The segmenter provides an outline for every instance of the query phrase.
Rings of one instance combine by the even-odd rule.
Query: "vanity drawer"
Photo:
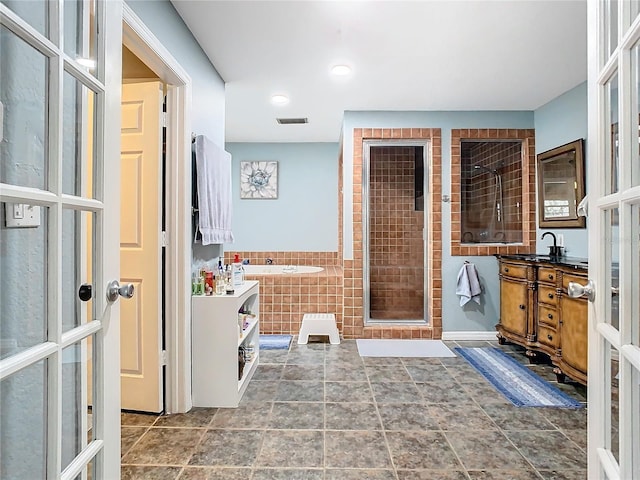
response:
[[[502,262],[500,265],[500,274],[514,278],[527,279],[528,265],[507,263]]]
[[[558,323],[558,314],[556,308],[550,308],[541,304],[538,307],[538,322],[557,329]]]
[[[556,329],[544,325],[538,324],[538,330],[537,341],[543,344],[557,349],[559,337],[557,333]]]
[[[588,281],[588,276],[576,275],[571,273],[563,272],[562,277],[562,287],[563,291],[567,292],[569,282],[574,282],[578,283],[582,285],[586,285]]]
[[[546,283],[555,284],[557,276],[555,268],[543,267],[539,267],[538,272],[538,281]]]
[[[556,287],[551,287],[540,284],[538,287],[538,302],[539,302],[555,306],[557,303]]]

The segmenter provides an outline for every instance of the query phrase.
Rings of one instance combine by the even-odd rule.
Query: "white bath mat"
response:
[[[457,357],[441,340],[420,340],[398,339],[357,339],[356,341],[358,350],[361,357]]]

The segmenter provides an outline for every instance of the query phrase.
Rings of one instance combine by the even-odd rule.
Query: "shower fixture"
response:
[[[502,210],[503,201],[502,180],[500,175],[497,171],[497,169],[491,169],[487,167],[480,165],[473,165],[474,170],[482,170],[492,174],[495,176],[494,204],[494,208],[496,213],[496,221],[502,225],[502,217],[503,219]]]

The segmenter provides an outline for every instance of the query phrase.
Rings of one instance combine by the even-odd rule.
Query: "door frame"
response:
[[[363,243],[362,251],[363,257],[363,320],[364,326],[379,325],[412,325],[416,326],[431,325],[429,316],[428,281],[430,273],[430,269],[427,247],[427,242],[429,225],[428,220],[431,207],[431,203],[427,200],[429,193],[429,180],[431,165],[430,155],[432,139],[403,139],[391,140],[387,139],[379,140],[366,138],[363,142],[362,163],[362,209]],[[423,319],[385,320],[371,320],[370,315],[370,257],[369,212],[370,194],[369,190],[370,174],[370,153],[371,147],[423,147],[423,173],[424,207],[423,253],[424,261],[423,282],[424,288]]]
[[[123,4],[122,44],[144,62],[167,86],[167,154],[166,177],[167,184],[165,204],[172,207],[165,210],[167,238],[165,272],[165,317],[166,321],[165,334],[167,356],[165,382],[165,413],[184,413],[192,408],[191,387],[191,294],[190,281],[191,259],[191,177],[192,173],[191,150],[191,78],[178,62],[126,3]]]

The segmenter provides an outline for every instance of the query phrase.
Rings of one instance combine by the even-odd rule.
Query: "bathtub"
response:
[[[253,265],[249,264],[243,266],[246,275],[269,275],[292,274],[303,274],[318,273],[323,271],[324,267],[308,266],[286,265]]]

